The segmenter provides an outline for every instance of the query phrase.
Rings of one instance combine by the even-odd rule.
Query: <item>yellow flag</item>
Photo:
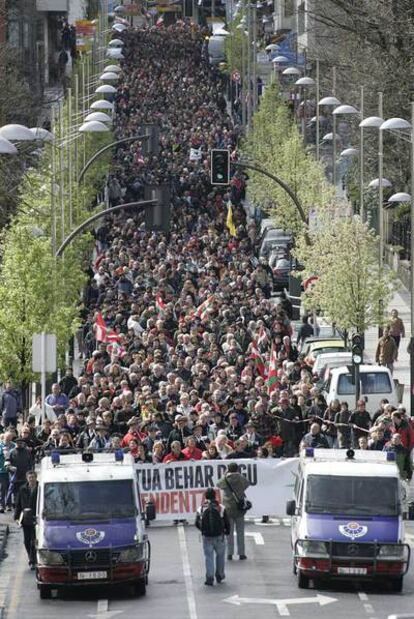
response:
[[[228,201],[227,206],[228,210],[227,212],[226,225],[231,236],[236,236],[236,230],[233,219],[233,215],[232,206],[230,201]]]

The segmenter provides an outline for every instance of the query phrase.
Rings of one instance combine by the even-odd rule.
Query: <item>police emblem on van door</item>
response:
[[[91,547],[96,544],[97,544],[103,540],[105,536],[105,531],[98,531],[93,528],[88,528],[83,531],[77,532],[76,537],[78,541]]]
[[[350,522],[344,525],[339,525],[339,532],[343,535],[353,540],[365,536],[368,531],[368,526],[361,525],[357,522]]]

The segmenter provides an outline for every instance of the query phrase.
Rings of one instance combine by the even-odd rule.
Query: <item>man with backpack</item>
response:
[[[226,537],[230,531],[230,523],[224,506],[217,502],[215,488],[208,488],[205,493],[205,500],[201,507],[197,510],[196,527],[201,531],[203,542],[203,549],[205,558],[206,572],[205,586],[213,586],[215,576],[217,583],[221,583],[225,577],[224,569],[226,546]]]

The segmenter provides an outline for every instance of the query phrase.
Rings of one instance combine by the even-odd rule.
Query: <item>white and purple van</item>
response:
[[[55,452],[42,460],[39,481],[36,533],[37,561],[36,570],[38,588],[42,599],[51,597],[52,590],[76,586],[130,584],[140,596],[145,593],[150,565],[150,545],[145,530],[145,521],[156,517],[151,508],[149,512],[143,511],[134,463],[131,456],[120,451],[113,454],[93,454],[89,453],[65,455]]]
[[[408,570],[410,559],[410,547],[404,540],[404,527],[402,517],[402,493],[399,472],[392,453],[345,450],[334,450],[305,448],[301,454],[294,492],[295,499],[287,502],[287,514],[291,516],[292,526],[293,570],[300,588],[308,588],[310,580],[316,581],[326,579],[368,580],[386,582],[395,591],[402,591],[403,577]]]

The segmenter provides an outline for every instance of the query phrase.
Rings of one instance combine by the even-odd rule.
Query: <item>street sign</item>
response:
[[[311,285],[317,281],[318,281],[319,277],[317,276],[312,276],[303,281],[303,287],[305,291],[310,287],[313,286]]]
[[[338,601],[337,598],[334,598],[318,594],[314,597],[302,597],[287,599],[255,598],[250,597],[242,597],[237,594],[226,599],[222,600],[227,603],[239,606],[243,604],[272,605],[276,606],[280,616],[289,616],[289,611],[288,606],[293,605],[315,604],[319,604],[319,606],[324,606]]]
[[[56,334],[45,334],[34,334],[32,338],[32,368],[33,372],[55,372],[57,368],[56,359]],[[43,350],[42,338],[44,335],[44,348]],[[44,366],[43,363],[43,353],[44,355]]]
[[[231,76],[233,81],[238,82],[240,82],[241,77],[239,71],[235,70],[234,70]]]

